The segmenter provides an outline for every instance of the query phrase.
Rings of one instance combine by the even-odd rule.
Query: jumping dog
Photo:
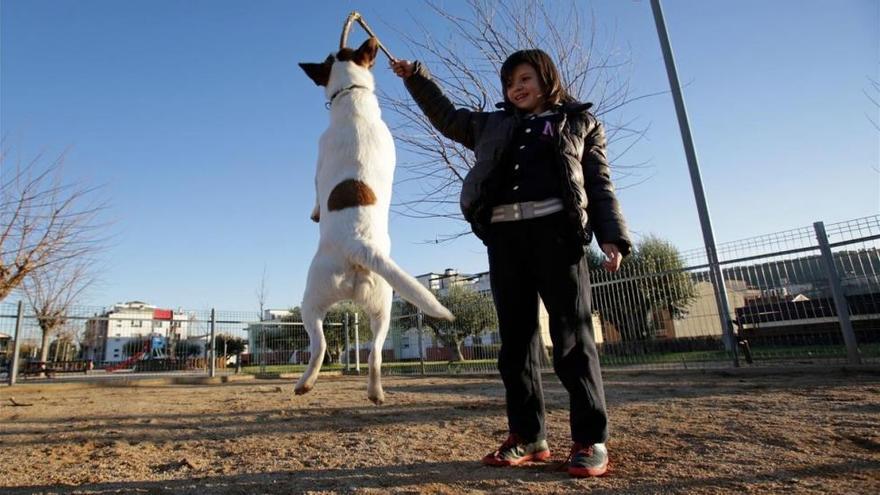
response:
[[[393,138],[381,115],[371,69],[375,63],[378,46],[377,40],[371,37],[356,50],[344,48],[320,63],[299,63],[309,77],[324,89],[330,111],[330,124],[320,138],[316,180],[316,204],[310,218],[319,223],[320,237],[319,246],[310,266],[302,308],[303,323],[310,339],[310,358],[307,368],[295,386],[296,395],[305,394],[313,388],[326,350],[322,321],[328,309],[338,301],[350,299],[362,306],[369,315],[374,338],[369,358],[368,398],[378,405],[385,401],[381,381],[381,351],[389,329],[393,289],[428,315],[453,320],[453,314],[436,300],[431,292],[399,267],[390,257],[391,242],[388,231],[388,219],[396,158]]]

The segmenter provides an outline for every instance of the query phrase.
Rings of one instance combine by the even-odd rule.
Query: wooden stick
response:
[[[370,36],[376,39],[380,49],[382,50],[392,63],[396,61],[396,60],[382,43],[372,30],[357,11],[353,11],[348,16],[344,24],[342,34],[340,40],[340,50],[346,46],[349,33],[353,22],[357,21],[366,32]]]

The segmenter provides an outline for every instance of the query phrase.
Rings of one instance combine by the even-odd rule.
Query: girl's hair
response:
[[[500,76],[504,101],[509,103],[506,89],[516,67],[524,63],[528,64],[534,68],[539,78],[541,86],[544,90],[547,103],[551,105],[556,105],[574,101],[573,97],[569,95],[562,83],[560,75],[551,57],[545,52],[539,49],[529,49],[515,52],[508,57],[501,66]]]

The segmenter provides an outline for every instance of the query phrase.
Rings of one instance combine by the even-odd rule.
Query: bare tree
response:
[[[871,90],[863,90],[863,92],[867,98],[871,101],[876,110],[880,110],[880,81],[873,79],[869,77],[868,79],[871,86]],[[866,113],[866,117],[876,130],[880,131],[880,118],[877,117],[877,112],[874,112],[874,117]]]
[[[97,189],[65,181],[62,172],[66,152],[47,164],[42,152],[25,164],[20,159],[12,166],[8,165],[9,152],[4,143],[0,152],[0,248],[0,301],[21,284],[28,275],[38,271],[59,269],[81,258],[92,256],[100,246],[99,232],[103,227],[98,220],[98,214],[106,206],[98,201]]]
[[[56,331],[56,338],[49,346],[49,352],[52,357],[52,361],[69,361],[75,359],[80,347],[77,332],[73,327],[68,324]]]
[[[880,131],[880,104],[880,81],[869,77],[867,78],[872,89],[868,90],[863,90],[863,92],[873,105],[875,111],[873,113],[874,117],[867,113],[866,112],[866,117],[868,120],[877,131]],[[875,172],[880,173],[880,166],[876,165],[872,166],[872,168]]]
[[[69,261],[64,265],[56,265],[49,269],[41,269],[30,272],[23,283],[24,292],[42,332],[39,360],[45,362],[49,355],[51,336],[67,324],[71,307],[89,286],[93,284],[95,280],[93,258],[81,257],[75,260]]]
[[[264,263],[264,266],[261,278],[260,283],[255,292],[259,306],[259,315],[260,321],[263,321],[264,315],[264,311],[266,300],[268,296],[268,290],[266,286],[267,278],[267,268]]]
[[[637,128],[633,121],[609,120],[611,113],[634,101],[652,95],[632,96],[629,83],[630,61],[625,53],[599,46],[597,23],[586,2],[546,2],[539,0],[468,0],[469,12],[461,16],[450,14],[438,3],[426,0],[424,14],[438,18],[450,34],[441,39],[417,19],[412,19],[418,34],[400,33],[413,51],[419,54],[452,101],[459,107],[482,111],[495,110],[495,103],[502,100],[499,76],[500,68],[507,56],[517,50],[528,48],[540,48],[549,53],[556,62],[569,93],[579,100],[594,102],[593,112],[603,118],[611,150],[616,182],[620,188],[645,180],[639,175],[645,164],[620,165],[618,159],[644,135],[646,128]],[[409,217],[462,219],[458,207],[458,198],[463,178],[475,163],[472,153],[462,146],[442,136],[406,95],[382,93],[382,104],[400,118],[393,132],[402,148],[411,152],[415,159],[400,165],[405,177],[401,182],[414,182],[422,187],[416,198],[395,204],[396,211]],[[453,239],[465,233],[461,232],[438,240]]]

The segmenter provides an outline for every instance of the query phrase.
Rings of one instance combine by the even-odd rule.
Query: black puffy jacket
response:
[[[572,232],[579,243],[584,250],[595,234],[599,243],[615,243],[624,256],[631,251],[632,243],[611,180],[606,151],[606,141],[602,124],[589,111],[590,103],[570,103],[559,106],[557,110],[563,114],[557,134],[560,141],[555,162],[563,171],[562,198],[572,226]],[[470,222],[475,234],[484,240],[489,223],[495,181],[493,176],[522,116],[507,104],[499,104],[501,111],[485,112],[456,108],[433,80],[423,64],[416,62],[413,75],[405,79],[405,85],[416,102],[431,122],[442,134],[474,151],[476,160],[474,166],[467,174],[462,185],[460,203],[465,219]]]

